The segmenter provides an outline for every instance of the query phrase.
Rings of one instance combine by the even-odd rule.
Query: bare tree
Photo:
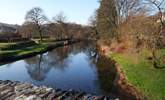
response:
[[[34,29],[33,28],[33,24],[32,23],[28,23],[26,22],[24,23],[20,26],[18,30],[22,37],[27,38],[32,38],[32,34]]]
[[[37,7],[34,8],[27,12],[25,19],[27,23],[28,22],[33,23],[34,27],[33,29],[35,29],[39,34],[41,42],[43,38],[42,33],[43,29],[42,26],[47,20],[47,18],[44,13],[42,9]]]
[[[63,12],[61,12],[57,14],[53,19],[56,23],[63,23],[67,21],[67,17],[65,16]]]
[[[89,26],[91,27],[92,31],[93,31],[95,32],[91,32],[94,33],[95,36],[97,40],[98,39],[98,35],[97,26],[97,10],[91,17],[90,15],[89,22]]]
[[[66,38],[68,34],[68,25],[66,21],[67,21],[67,17],[65,16],[63,12],[60,12],[60,13],[56,15],[53,19],[56,24],[58,24],[61,36],[61,38]]]
[[[118,16],[118,24],[119,24],[125,21],[131,16],[138,14],[139,12],[145,8],[142,4],[142,2],[141,4],[142,0],[115,0],[116,7]]]
[[[165,0],[146,0],[146,2],[144,2],[152,7],[156,8],[157,11],[155,12],[157,12],[158,20],[154,22],[157,23],[157,31],[155,32],[151,32],[154,34],[150,34],[150,38],[148,38],[149,45],[151,49],[152,53],[153,64],[155,68],[159,68],[159,66],[157,62],[159,62],[159,60],[161,59],[157,58],[156,52],[158,48],[159,50],[159,46],[161,43],[161,35],[163,31],[163,30],[165,27],[165,22],[163,12],[164,14],[165,8]],[[156,31],[156,28],[155,29]]]
[[[163,14],[165,11],[165,0],[146,0],[146,4],[147,3],[153,7],[154,5],[155,7],[156,8],[159,15],[159,19],[161,23],[161,27],[162,29],[164,25],[165,27],[164,15]]]

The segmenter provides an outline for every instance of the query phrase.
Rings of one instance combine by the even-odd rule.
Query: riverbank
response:
[[[64,40],[64,41],[48,42],[37,43],[30,45],[27,44],[19,45],[13,43],[10,45],[15,45],[13,46],[3,46],[3,48],[1,52],[0,53],[0,63],[1,61],[0,65],[1,64],[8,62],[19,60],[25,58],[37,55],[37,54],[44,53],[48,51],[53,50],[55,48],[62,46],[68,45],[74,43],[79,42],[79,40]],[[15,48],[17,47],[22,47],[20,48]]]
[[[5,81],[0,80],[0,99],[3,100],[118,100],[117,98],[111,97],[102,96],[98,96],[87,94],[83,92],[78,92],[71,90],[64,91],[59,89],[54,89],[46,87],[38,87],[31,84],[18,82],[8,81],[9,80]]]
[[[144,51],[137,55],[132,53],[118,53],[110,52],[112,53],[108,56],[111,58],[115,60],[116,64],[117,71],[118,73],[119,79],[117,83],[121,88],[121,90],[125,90],[126,93],[136,97],[136,99],[140,99],[145,100],[143,99],[152,100],[164,100],[165,98],[164,93],[165,95],[165,86],[164,88],[165,80],[165,74],[164,76],[165,69],[163,68],[159,69],[155,69],[153,66],[151,61],[147,60],[148,55],[149,57],[149,52],[145,51]],[[158,52],[159,55],[164,55],[165,51],[164,49],[160,50]],[[162,67],[164,63],[162,61]]]
[[[112,48],[111,48],[108,46],[100,45],[100,50],[101,48],[102,53],[111,59],[114,60],[117,73],[117,76],[115,84],[118,86],[120,91],[130,97],[134,97],[137,100],[164,100],[165,98],[164,93],[165,95],[165,86],[164,88],[165,80],[165,74],[164,76],[165,69],[164,64],[165,66],[165,58],[164,60],[165,54],[165,49],[161,49],[157,50],[157,58],[159,58],[159,63],[158,61],[160,67],[159,68],[155,68],[153,65],[152,59],[151,58],[151,54],[149,51],[149,50],[144,49],[138,53],[134,52],[135,53],[125,50],[124,52],[123,49],[118,49],[115,51],[117,49]]]

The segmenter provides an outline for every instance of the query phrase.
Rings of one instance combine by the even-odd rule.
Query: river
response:
[[[72,89],[78,91],[83,91],[90,94],[99,95],[117,95],[116,87],[115,87],[113,83],[115,78],[115,73],[113,64],[109,59],[99,55],[97,51],[97,47],[95,43],[96,42],[80,42],[82,43],[77,43],[75,44],[57,48],[52,51],[29,58],[21,60],[11,63],[0,66],[0,80],[6,80],[19,81],[24,82],[31,83],[38,86],[46,86],[54,88],[57,88],[65,90]]]

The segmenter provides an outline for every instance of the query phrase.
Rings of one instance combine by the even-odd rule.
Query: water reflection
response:
[[[39,55],[30,59],[26,59],[25,62],[26,60],[26,65],[27,71],[31,78],[37,81],[42,81],[46,78],[46,74],[49,72],[50,68],[48,65],[49,63],[47,57],[42,57],[45,55],[40,54],[42,55]]]
[[[0,66],[4,68],[0,71],[0,80],[14,80],[19,81],[28,82],[32,83],[36,85],[44,85],[54,87],[54,88],[69,89],[71,88],[78,91],[84,91],[88,93],[97,94],[107,94],[105,95],[113,94],[115,89],[113,83],[113,82],[115,78],[115,74],[113,65],[110,61],[110,60],[102,56],[99,56],[97,48],[97,45],[93,42],[84,42],[80,43],[63,47],[60,47],[50,52],[43,54],[27,59],[15,62],[10,64],[10,68],[9,65],[6,65]],[[13,76],[8,76],[9,72]],[[14,71],[17,70],[17,72]]]
[[[113,63],[111,62],[109,58],[103,56],[99,56],[97,64],[98,73],[98,77],[99,81],[98,81],[101,87],[103,94],[106,94],[107,95],[111,93],[111,94],[115,94],[117,93],[116,88],[115,89],[114,83],[116,76],[115,68]]]

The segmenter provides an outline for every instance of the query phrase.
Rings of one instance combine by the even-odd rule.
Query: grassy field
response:
[[[36,43],[33,41],[28,41],[30,42],[24,41],[26,42],[21,41],[23,42],[11,43],[0,43],[0,62],[1,60],[0,64],[1,63],[5,62],[9,60],[13,61],[11,60],[16,60],[24,57],[33,55],[46,52],[48,50],[53,50],[51,49],[55,48],[59,46],[63,46],[64,45],[64,41],[54,42],[48,42]]]
[[[117,61],[117,63],[121,65],[121,69],[123,70],[125,75],[128,82],[136,87],[139,91],[143,93],[143,94],[147,99],[148,100],[165,100],[165,68],[159,69],[155,69],[152,65],[151,61],[147,60],[147,57],[151,54],[147,51],[143,51],[143,52],[137,55],[138,54],[117,54],[113,53],[109,56],[112,56],[110,57]],[[161,66],[165,66],[165,49],[160,49],[162,50],[157,51],[157,53],[162,60],[161,65]],[[164,54],[164,58],[163,56]]]
[[[38,44],[40,45],[30,46],[25,48],[14,50],[5,50],[0,52],[1,57],[2,55],[5,56],[9,56],[12,55],[10,56],[15,55],[19,55],[17,56],[21,55],[26,54],[33,52],[38,52],[43,50],[48,47],[46,46],[48,45],[42,44]]]

